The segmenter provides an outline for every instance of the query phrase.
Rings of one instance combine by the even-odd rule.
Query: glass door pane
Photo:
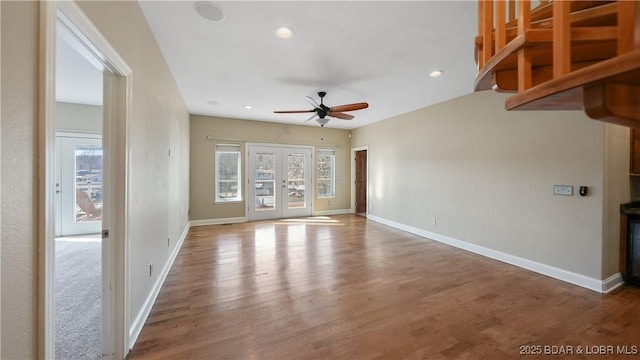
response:
[[[101,232],[103,192],[103,155],[101,138],[60,137],[60,186],[55,188],[60,198],[60,213],[56,215],[60,220],[60,235],[76,235],[97,233]]]
[[[78,223],[93,221],[100,221],[102,214],[102,150],[101,146],[89,145],[75,145],[75,189],[74,193],[76,197],[75,217],[74,221]]]
[[[276,193],[277,191],[275,174],[276,152],[255,152],[255,166],[254,170],[255,176],[255,211],[270,211],[277,210]]]
[[[306,207],[305,186],[305,166],[306,158],[305,154],[293,153],[289,153],[287,161],[287,181],[288,187],[287,208],[294,209],[302,208]]]

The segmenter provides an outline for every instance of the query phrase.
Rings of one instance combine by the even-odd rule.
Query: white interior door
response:
[[[247,174],[249,186],[247,190],[248,220],[259,220],[308,216],[312,215],[312,173],[311,169],[312,157],[312,149],[301,147],[288,147],[249,145],[247,150],[248,158],[248,169]]]
[[[93,137],[70,137],[60,136],[58,139],[60,152],[59,156],[60,172],[60,182],[56,184],[56,191],[60,190],[56,195],[60,202],[60,236],[72,235],[93,234],[101,232],[102,218],[102,202],[103,194],[102,139]]]

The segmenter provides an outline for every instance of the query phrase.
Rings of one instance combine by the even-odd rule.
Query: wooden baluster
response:
[[[512,21],[516,19],[516,1],[514,0],[509,0],[508,3],[508,21]]]
[[[495,22],[496,24],[496,44],[495,46],[496,52],[506,45],[506,17],[505,19],[506,3],[503,1],[497,1],[496,16]]]
[[[556,78],[563,76],[571,71],[571,64],[570,13],[570,1],[553,1],[553,77]]]
[[[484,44],[486,40],[484,36],[484,6],[485,0],[478,0],[478,35],[480,35],[482,39],[482,43],[479,48],[477,53],[478,71],[484,67],[484,52],[485,46]]]
[[[528,49],[526,47],[519,50],[517,55],[518,63],[518,91],[521,92],[529,89],[532,85],[532,66],[531,55]],[[518,3],[519,6],[518,11],[518,35],[522,34],[531,27],[531,7],[530,0],[523,0]]]
[[[493,54],[492,40],[493,24],[493,0],[484,1],[483,10],[483,25],[482,29],[483,43],[483,63],[485,64],[489,61]]]
[[[618,1],[618,47],[617,51],[619,55],[636,49],[640,48],[640,4],[636,1]]]

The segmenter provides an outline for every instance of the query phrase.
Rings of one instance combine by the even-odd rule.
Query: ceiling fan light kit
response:
[[[320,105],[312,98],[308,96],[306,97],[307,101],[315,108],[310,110],[294,110],[274,111],[274,113],[309,113],[313,112],[314,114],[304,122],[310,121],[315,119],[318,124],[323,127],[330,121],[326,117],[330,117],[345,120],[351,120],[355,116],[344,113],[347,111],[354,111],[368,108],[368,103],[364,102],[342,105],[331,107],[324,105],[323,100],[327,92],[321,91],[317,93],[320,98]]]
[[[315,121],[322,127],[324,127],[324,125],[325,125],[330,121],[328,120],[330,119],[322,117],[324,118],[319,118]]]

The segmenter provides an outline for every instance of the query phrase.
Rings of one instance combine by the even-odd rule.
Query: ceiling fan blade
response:
[[[350,120],[354,118],[355,117],[349,114],[338,112],[330,112],[326,115],[340,119],[346,120]]]
[[[305,98],[308,102],[310,104],[315,108],[320,108],[320,105],[312,98],[308,96],[305,97]]]
[[[311,116],[311,117],[304,121],[307,122],[313,120],[317,117],[317,113]]]
[[[333,107],[330,108],[330,112],[336,112],[353,111],[368,108],[368,103],[364,102],[360,102],[362,103],[357,103],[341,105]]]
[[[279,111],[274,111],[274,113],[302,113],[315,112],[315,110],[313,109],[311,110],[297,110]]]

